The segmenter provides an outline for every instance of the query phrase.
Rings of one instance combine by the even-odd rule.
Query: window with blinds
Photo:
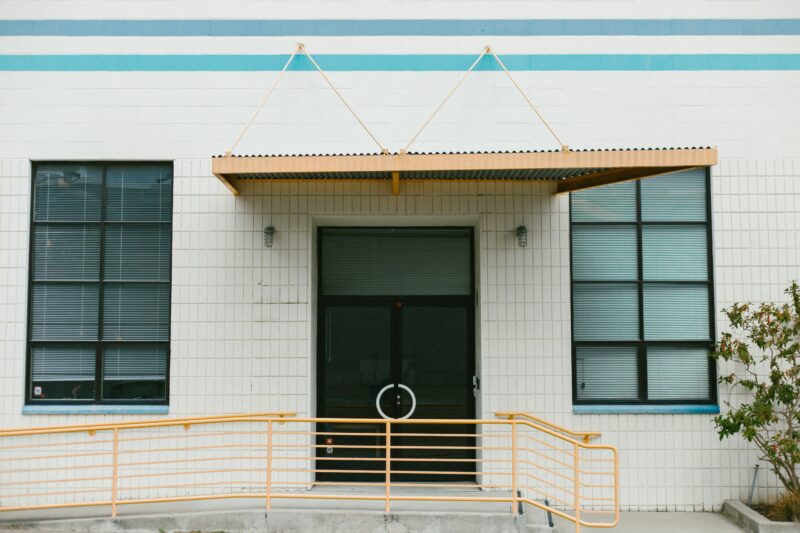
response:
[[[574,398],[576,403],[710,403],[716,401],[715,369],[707,354],[713,342],[713,297],[709,195],[709,179],[706,169],[695,169],[632,182],[619,183],[571,194],[571,234]]]
[[[29,341],[29,389],[27,398],[29,402],[138,403],[165,403],[167,399],[171,258],[172,192],[172,165],[168,163],[41,163],[34,165],[31,242]]]

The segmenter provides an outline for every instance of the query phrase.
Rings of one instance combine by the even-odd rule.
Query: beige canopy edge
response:
[[[654,149],[581,150],[571,151],[452,153],[416,153],[331,155],[220,156],[212,159],[212,172],[234,194],[239,195],[239,181],[307,180],[361,180],[370,179],[391,181],[393,194],[400,194],[400,182],[413,180],[440,181],[464,180],[477,181],[548,181],[557,183],[555,194],[565,193],[602,185],[644,178],[699,167],[708,167],[718,163],[717,148],[659,148]]]

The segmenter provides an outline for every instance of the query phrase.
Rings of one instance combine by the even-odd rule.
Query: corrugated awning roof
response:
[[[640,148],[636,149],[616,149],[549,151],[366,153],[358,154],[326,154],[217,156],[212,159],[212,171],[234,194],[238,194],[238,182],[243,181],[286,180],[359,180],[370,179],[391,181],[393,193],[399,194],[401,182],[411,180],[474,180],[557,181],[556,193],[563,193],[606,184],[658,175],[717,163],[717,150],[713,148]]]

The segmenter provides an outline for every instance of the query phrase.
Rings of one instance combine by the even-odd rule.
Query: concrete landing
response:
[[[606,531],[616,533],[744,533],[744,529],[741,529],[723,514],[711,512],[623,512],[620,516],[619,525],[613,529],[606,530],[583,528],[581,532],[597,532]],[[555,517],[555,522],[558,533],[573,533],[575,529],[574,524],[565,520]]]

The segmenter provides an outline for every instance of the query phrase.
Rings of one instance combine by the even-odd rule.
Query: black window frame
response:
[[[636,220],[629,222],[573,222],[573,196],[569,194],[569,215],[570,313],[572,385],[572,401],[574,405],[718,405],[717,374],[716,362],[708,356],[709,399],[648,399],[647,350],[648,346],[680,347],[713,349],[716,338],[713,245],[713,223],[711,178],[710,167],[705,167],[706,221],[642,221],[641,180],[636,180]],[[639,340],[614,340],[576,341],[574,325],[574,287],[578,283],[636,284],[638,292]],[[709,340],[686,339],[654,340],[644,340],[644,287],[646,283],[693,285],[707,285],[709,308]],[[677,280],[644,280],[642,235],[644,226],[676,225],[698,226],[705,225],[707,241],[707,281]],[[606,225],[633,226],[637,228],[637,280],[575,280],[573,270],[573,226],[600,226]],[[578,399],[577,347],[635,346],[637,351],[638,399]]]
[[[168,225],[172,239],[174,216],[174,160],[139,160],[135,161],[115,160],[39,160],[31,162],[29,230],[26,344],[25,405],[68,405],[72,406],[97,405],[169,405],[170,394],[172,283],[172,247],[170,251],[170,275],[167,281],[146,281],[150,284],[168,285],[167,334],[167,341],[143,340],[103,340],[104,285],[118,283],[113,280],[107,281],[103,280],[104,266],[105,228],[107,224],[119,224],[123,221],[110,222],[105,219],[107,205],[106,196],[106,181],[109,166],[146,166],[161,165],[168,166],[172,169],[171,208],[168,221],[127,222],[123,223],[161,224]],[[37,171],[40,165],[87,165],[102,166],[100,216],[99,220],[90,224],[96,224],[100,231],[99,270],[97,283],[98,287],[98,338],[94,340],[48,341],[36,341],[32,340],[33,312],[34,257],[36,182]],[[131,345],[129,344],[166,346],[164,399],[103,399],[103,348],[108,345]],[[74,344],[79,345],[94,345],[95,360],[94,399],[37,399],[33,397],[33,346]]]

